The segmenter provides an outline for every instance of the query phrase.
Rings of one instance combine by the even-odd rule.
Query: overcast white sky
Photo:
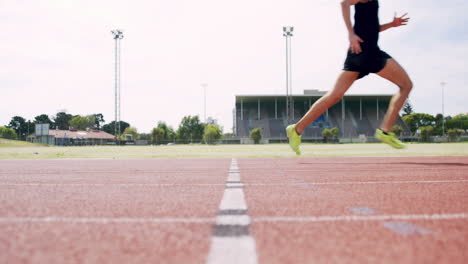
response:
[[[0,20],[2,31],[0,35],[0,125],[6,125],[15,114],[30,120],[41,114],[53,115],[64,109],[69,113],[84,115],[102,112],[107,123],[114,119],[114,44],[110,29],[123,28],[125,37],[122,44],[122,118],[141,132],[148,132],[161,120],[176,128],[184,115],[198,115],[203,118],[203,83],[207,83],[207,115],[218,119],[225,132],[232,130],[232,113],[236,94],[283,94],[285,90],[285,45],[281,26],[290,25],[295,27],[292,48],[293,92],[301,95],[304,89],[330,90],[342,67],[348,43],[338,0],[168,0],[164,1],[78,0],[0,0]],[[408,12],[411,19],[408,26],[390,30],[381,34],[380,47],[399,61],[412,77],[415,87],[410,97],[416,111],[434,114],[441,112],[441,81],[448,82],[445,91],[446,115],[468,112],[468,15],[468,0],[439,1],[429,0],[380,0],[380,19],[382,23],[391,21],[395,11],[401,14]],[[357,82],[348,93],[355,94],[394,93],[398,88],[374,75]]]

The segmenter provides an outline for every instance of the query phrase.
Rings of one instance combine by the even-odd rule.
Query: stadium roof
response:
[[[262,95],[259,94],[255,95],[236,95],[236,103],[240,103],[241,99],[244,103],[247,102],[251,102],[260,100],[273,101],[277,98],[285,98],[286,96],[285,94],[267,95]],[[394,94],[350,94],[344,96],[344,100],[350,100],[352,101],[361,99],[366,100],[378,100],[376,99],[389,100]],[[293,94],[292,97],[296,99],[316,98],[320,98],[324,93],[319,94]]]

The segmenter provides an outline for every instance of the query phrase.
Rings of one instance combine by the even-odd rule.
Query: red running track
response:
[[[250,232],[256,242],[256,252],[259,263],[465,263],[468,258],[468,157],[413,157],[409,158],[313,158],[239,159],[238,163],[249,215],[251,219]],[[154,160],[34,160],[0,161],[0,259],[0,263],[206,263],[216,215],[225,187],[231,159],[158,159]],[[435,214],[446,219],[430,217]]]

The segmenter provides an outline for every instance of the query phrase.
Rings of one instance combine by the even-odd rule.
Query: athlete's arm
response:
[[[341,2],[341,6],[343,18],[348,31],[351,52],[354,53],[359,54],[362,50],[360,44],[360,43],[364,41],[358,36],[356,35],[352,26],[351,19],[351,13],[350,9],[351,5],[353,5],[357,4],[360,0],[344,0]]]
[[[393,21],[389,23],[381,25],[380,28],[380,32],[381,32],[393,27],[397,27],[402,26],[407,24],[410,18],[406,18],[404,17],[408,14],[407,13],[400,17],[397,17],[396,13],[395,13]]]

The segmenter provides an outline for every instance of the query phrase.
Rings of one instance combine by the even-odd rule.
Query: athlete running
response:
[[[399,149],[405,148],[405,146],[391,131],[392,127],[398,118],[398,114],[412,89],[413,85],[406,71],[398,64],[396,60],[379,48],[378,43],[379,33],[388,29],[405,25],[408,23],[409,18],[405,18],[406,14],[400,17],[395,16],[392,22],[386,24],[380,25],[378,15],[379,4],[377,0],[343,0],[341,3],[342,15],[348,31],[350,45],[344,65],[343,71],[339,76],[333,89],[326,94],[313,104],[307,113],[295,124],[287,126],[286,130],[290,145],[297,155],[301,154],[299,147],[301,143],[301,135],[305,128],[316,119],[322,115],[326,110],[341,100],[345,93],[355,81],[371,73],[375,73],[381,77],[391,81],[399,87],[399,92],[392,97],[390,104],[380,128],[376,129],[375,136],[378,140],[388,144],[393,147]],[[352,25],[350,15],[350,9],[353,4],[355,8],[354,27]]]

